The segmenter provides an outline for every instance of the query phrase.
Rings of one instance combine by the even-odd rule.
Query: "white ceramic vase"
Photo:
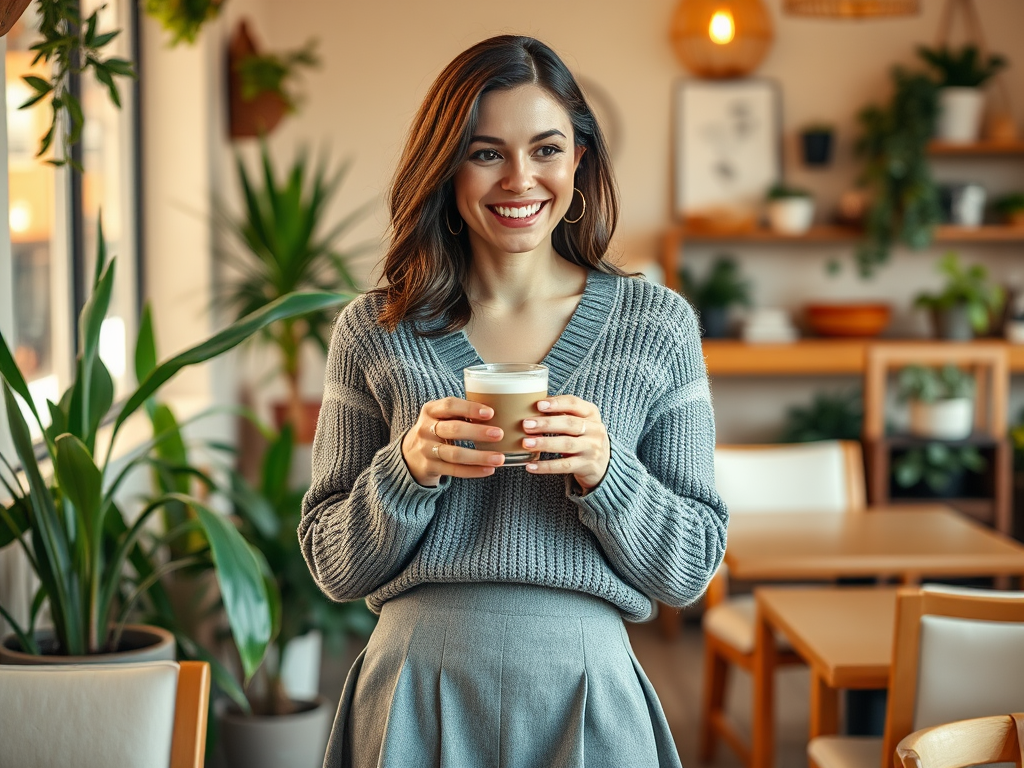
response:
[[[958,87],[947,87],[939,89],[939,101],[940,111],[937,127],[937,138],[942,141],[952,143],[972,143],[977,141],[979,137],[984,107],[984,93],[980,88]]]
[[[806,233],[813,221],[814,211],[814,200],[810,197],[788,197],[768,201],[768,217],[770,228],[777,233],[791,235],[800,235]]]
[[[972,431],[974,411],[972,398],[951,398],[929,403],[914,400],[910,402],[910,431],[914,436],[944,440],[959,440],[968,437]]]

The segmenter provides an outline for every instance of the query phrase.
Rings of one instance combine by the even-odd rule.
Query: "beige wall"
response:
[[[655,258],[659,235],[671,220],[671,110],[673,86],[684,73],[673,55],[666,35],[676,0],[523,1],[511,4],[456,0],[432,3],[392,0],[358,3],[329,0],[235,0],[227,6],[233,16],[252,15],[259,40],[270,50],[291,49],[316,36],[324,65],[303,78],[308,99],[298,116],[288,119],[272,138],[275,152],[284,159],[298,143],[329,144],[337,157],[354,156],[354,169],[336,204],[338,215],[371,198],[379,205],[353,238],[384,242],[387,219],[383,199],[411,118],[432,79],[455,54],[488,35],[508,32],[535,35],[553,46],[576,73],[597,84],[612,103],[621,123],[620,147],[614,162],[624,205],[615,247],[623,263],[639,267]],[[932,42],[938,23],[940,0],[924,0],[921,16],[904,20],[853,22],[794,19],[781,16],[781,0],[765,0],[776,22],[776,42],[757,75],[778,78],[782,89],[787,180],[813,189],[826,211],[857,176],[852,153],[855,114],[865,103],[886,97],[892,63],[913,63],[913,45]],[[755,282],[757,304],[785,306],[795,311],[809,298],[868,296],[888,299],[898,305],[896,331],[924,332],[923,320],[908,309],[913,292],[936,283],[931,267],[938,252],[899,254],[872,282],[857,279],[850,268],[850,246],[793,248],[734,250]],[[735,380],[714,382],[721,438],[731,440],[770,439],[786,404],[806,400],[815,388],[856,382],[790,380],[771,383]],[[977,0],[990,46],[1020,62],[1008,72],[1018,126],[1024,131],[1024,5],[1020,0]],[[838,123],[838,158],[827,172],[801,169],[795,150],[795,130],[813,119]],[[945,161],[935,170],[941,178],[977,178],[997,191],[1024,186],[1024,160]],[[1018,245],[963,249],[964,256],[986,261],[1003,279],[1024,281],[1024,258]],[[848,267],[837,279],[825,276],[824,265],[832,257],[842,258]],[[699,268],[716,250],[694,248],[686,254]],[[360,270],[369,274],[379,250]],[[227,20],[214,33],[223,38]],[[307,384],[315,389],[317,371]]]

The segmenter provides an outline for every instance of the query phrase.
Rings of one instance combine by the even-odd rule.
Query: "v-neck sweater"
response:
[[[436,582],[513,582],[581,591],[612,602],[627,620],[640,621],[652,616],[654,599],[678,607],[699,598],[725,553],[728,512],[714,485],[714,417],[697,321],[689,304],[679,294],[644,280],[589,271],[585,292],[565,329],[542,362],[549,367],[549,395],[572,394],[597,405],[611,441],[610,462],[602,482],[584,494],[571,475],[534,475],[519,467],[503,467],[484,479],[442,478],[436,487],[421,486],[411,475],[402,454],[402,441],[427,401],[464,396],[462,368],[483,362],[463,331],[430,337],[418,334],[416,324],[405,320],[391,333],[376,323],[384,297],[366,293],[345,306],[335,323],[328,357],[324,395],[314,442],[312,484],[304,499],[298,534],[308,566],[322,590],[337,602],[365,597],[376,613],[387,600],[421,584]]]

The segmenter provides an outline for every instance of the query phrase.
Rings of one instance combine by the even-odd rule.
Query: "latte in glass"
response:
[[[494,410],[494,416],[484,423],[502,428],[504,435],[501,441],[476,444],[478,449],[500,451],[506,456],[504,466],[520,466],[540,458],[540,453],[527,451],[521,443],[527,436],[522,426],[523,419],[539,416],[535,403],[546,398],[548,393],[548,368],[542,365],[502,363],[472,366],[464,369],[466,400],[485,404]]]

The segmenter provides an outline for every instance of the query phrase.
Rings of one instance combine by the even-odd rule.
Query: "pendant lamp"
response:
[[[774,34],[770,16],[761,0],[680,0],[673,20],[671,36],[676,55],[685,67],[699,77],[719,79],[741,77],[750,73],[759,65],[770,48]]]
[[[784,0],[783,10],[787,15],[829,18],[852,18],[857,19],[887,17],[910,16],[918,15],[920,10],[920,0]]]

